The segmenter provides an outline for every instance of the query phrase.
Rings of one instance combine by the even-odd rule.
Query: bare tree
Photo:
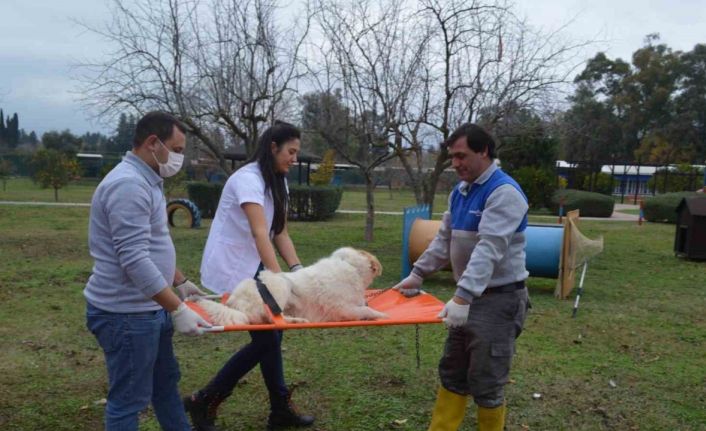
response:
[[[385,158],[391,153],[398,158],[409,179],[418,202],[432,204],[442,173],[450,164],[446,149],[438,145],[447,139],[453,129],[464,122],[480,122],[492,131],[497,123],[512,110],[535,108],[542,105],[570,81],[570,75],[581,61],[576,58],[587,43],[573,43],[561,35],[563,28],[548,34],[533,30],[504,0],[451,0],[383,1],[319,0],[319,23],[324,41],[319,47],[319,65],[316,83],[319,90],[331,94],[340,88],[343,104],[354,118],[362,119],[365,113],[373,114],[376,148],[386,147]],[[431,154],[435,156],[432,168],[423,162]],[[328,124],[323,129],[332,135],[336,129]],[[336,136],[326,138],[334,145]],[[339,140],[346,134],[338,130]]]
[[[140,0],[112,0],[112,22],[101,28],[85,26],[108,39],[116,47],[106,61],[82,64],[85,71],[83,92],[85,103],[97,109],[101,116],[114,115],[127,109],[141,113],[155,109],[165,110],[176,115],[219,161],[222,168],[227,171],[222,145],[211,137],[219,130],[228,132],[232,143],[244,144],[248,152],[253,151],[261,127],[286,113],[286,98],[293,89],[291,85],[299,76],[299,49],[308,32],[310,20],[308,16],[302,26],[294,20],[292,28],[282,29],[277,25],[276,15],[279,9],[275,0]]]
[[[400,129],[404,151],[396,151],[410,179],[418,202],[433,203],[436,189],[441,173],[450,165],[446,148],[440,147],[433,169],[427,169],[419,162],[424,147],[437,146],[446,140],[454,128],[465,122],[481,122],[492,131],[496,123],[506,115],[510,107],[519,109],[537,106],[556,91],[559,85],[569,82],[569,76],[579,62],[575,58],[584,43],[575,44],[560,37],[560,31],[548,34],[535,31],[524,21],[514,14],[511,7],[503,1],[465,0],[420,0],[417,13],[425,18],[431,34],[424,57],[422,93],[405,108],[404,128]]]
[[[328,96],[329,103],[324,104],[323,115],[315,130],[346,160],[359,167],[366,180],[366,205],[367,209],[365,239],[369,241],[373,240],[375,168],[396,156],[395,149],[401,146],[394,142],[400,138],[395,133],[402,118],[401,114],[413,91],[420,59],[426,44],[425,35],[413,27],[414,14],[406,13],[401,0],[354,1],[320,0],[318,4],[318,22],[323,38],[318,50],[320,79],[316,81],[320,91]],[[339,105],[345,106],[345,120],[342,124]]]

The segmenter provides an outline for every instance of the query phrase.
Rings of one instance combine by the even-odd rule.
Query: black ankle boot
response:
[[[300,415],[291,399],[291,391],[285,396],[279,396],[270,394],[271,399],[272,409],[268,419],[267,429],[270,431],[288,427],[307,427],[312,425],[316,419],[311,415]]]
[[[215,425],[215,421],[217,417],[217,409],[221,402],[231,394],[208,394],[202,391],[198,391],[189,396],[183,398],[184,410],[190,415],[193,428],[196,431],[219,431]]]

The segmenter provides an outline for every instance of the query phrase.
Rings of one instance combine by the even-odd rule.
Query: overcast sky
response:
[[[86,59],[100,57],[108,48],[100,38],[82,29],[74,21],[98,24],[107,20],[107,0],[2,0],[0,10],[0,106],[6,115],[18,112],[21,127],[28,131],[35,130],[40,136],[44,131],[69,129],[78,135],[90,130],[111,133],[114,126],[102,124],[91,119],[91,114],[85,111],[79,102],[76,92],[77,83],[71,78],[77,73],[70,66]],[[576,40],[601,40],[589,54],[602,50],[612,58],[621,57],[628,62],[633,51],[640,47],[646,34],[654,32],[660,33],[662,41],[675,50],[691,50],[696,43],[706,43],[706,0],[517,0],[517,11],[528,18],[530,23],[545,30],[555,29],[563,23],[571,22],[565,33]]]

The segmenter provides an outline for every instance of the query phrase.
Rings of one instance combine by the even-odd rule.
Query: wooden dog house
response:
[[[676,210],[678,214],[677,218],[674,249],[677,256],[698,260],[706,260],[706,197],[689,197],[682,199]]]

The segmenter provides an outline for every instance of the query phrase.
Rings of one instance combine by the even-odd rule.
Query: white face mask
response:
[[[158,164],[159,168],[159,173],[161,177],[166,178],[170,177],[177,174],[180,170],[182,166],[184,158],[183,154],[173,152],[168,149],[164,143],[160,140],[160,144],[165,147],[168,151],[168,159],[166,163],[161,163],[156,157],[155,152],[152,153],[155,160]]]

